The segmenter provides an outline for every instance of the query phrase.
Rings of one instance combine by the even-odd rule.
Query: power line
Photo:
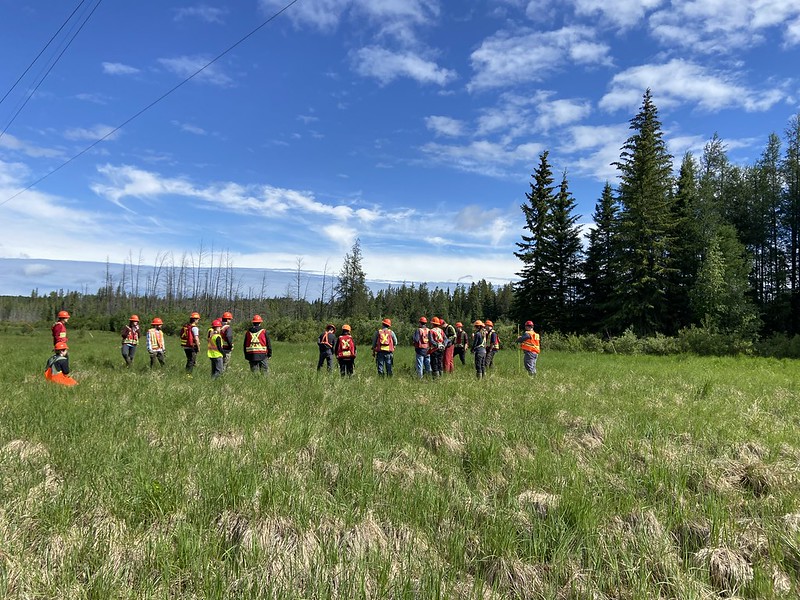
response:
[[[5,134],[11,125],[33,96],[49,74],[56,65],[77,36],[86,24],[103,0],[99,0],[92,9],[69,39],[67,43],[49,67],[44,74],[19,107],[5,127],[0,133],[0,139]]]
[[[56,167],[0,203],[1,207],[37,185],[80,157],[111,136],[187,83],[217,61],[247,40],[298,2],[300,0],[291,0],[286,5],[204,65],[188,76],[176,85],[117,126]]]
[[[53,41],[72,18],[81,6],[84,4],[85,0],[81,0],[80,2],[73,10],[67,18],[49,40],[14,83],[0,100],[0,105],[4,101],[38,60]]]

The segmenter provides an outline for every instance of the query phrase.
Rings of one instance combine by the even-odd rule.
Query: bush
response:
[[[754,347],[756,353],[761,356],[777,358],[800,358],[800,335],[795,335],[791,337],[783,333],[776,333],[769,337],[756,343]]]
[[[678,336],[680,349],[685,352],[691,352],[703,356],[730,356],[753,353],[753,340],[742,339],[738,334],[717,332],[709,328],[691,326],[680,331]]]

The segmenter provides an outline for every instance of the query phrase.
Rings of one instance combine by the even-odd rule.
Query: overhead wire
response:
[[[85,154],[102,142],[112,136],[121,129],[173,93],[244,42],[285,12],[300,0],[291,0],[279,10],[238,40],[170,89],[118,125],[65,161],[0,203],[1,207],[37,185]]]
[[[48,41],[45,45],[3,96],[0,100],[0,104],[2,104],[38,60],[53,41],[60,33],[86,0],[81,0],[78,5],[74,8],[70,14]]]
[[[36,84],[34,88],[30,90],[27,96],[18,108],[9,121],[0,133],[0,139],[4,135],[30,100],[70,46],[80,32],[102,2],[104,0],[99,0],[80,24],[56,58],[50,65]]]

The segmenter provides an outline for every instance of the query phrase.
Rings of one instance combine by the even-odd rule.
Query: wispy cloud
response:
[[[102,62],[102,68],[104,73],[112,75],[133,75],[139,73],[141,69],[121,63],[109,62]]]
[[[464,134],[465,124],[459,120],[444,116],[428,116],[425,120],[426,126],[437,135],[452,137],[458,137]]]
[[[158,61],[163,67],[183,78],[190,76],[208,63],[211,59],[204,56],[181,56],[170,58],[159,58]],[[227,87],[233,85],[233,79],[223,72],[217,62],[207,67],[201,72],[195,76],[193,80],[223,87]]]
[[[540,102],[538,106],[538,115],[535,120],[535,125],[537,129],[546,132],[555,127],[561,127],[568,124],[582,120],[591,113],[591,104],[588,100],[574,99],[558,99],[550,100],[549,97]]]
[[[175,12],[175,20],[182,20],[188,18],[195,18],[210,23],[223,23],[223,17],[227,14],[228,10],[202,4],[197,6],[177,8]]]
[[[531,163],[544,148],[542,144],[536,143],[528,143],[510,146],[501,143],[484,140],[478,140],[465,145],[451,145],[436,143],[428,143],[422,146],[421,151],[437,164],[463,171],[501,178],[512,176],[517,172],[516,166],[526,163]]]
[[[382,84],[387,84],[400,77],[407,77],[422,83],[444,86],[454,80],[457,76],[454,71],[439,66],[434,62],[426,59],[412,52],[394,52],[385,48],[375,46],[363,47],[355,52],[353,58],[356,70],[361,76],[377,78]]]
[[[63,152],[59,149],[42,147],[25,140],[18,138],[11,134],[7,133],[0,137],[0,149],[24,155],[33,158],[55,158],[63,156]]]
[[[198,126],[191,123],[181,122],[176,120],[172,120],[171,123],[177,127],[182,131],[189,133],[197,135],[207,135],[208,132],[204,129]]]
[[[97,124],[89,128],[72,128],[65,131],[63,135],[67,139],[75,141],[94,141],[103,138],[110,140],[116,139],[119,135],[119,130],[111,134],[115,127],[103,124]]]
[[[77,99],[85,102],[89,102],[95,104],[103,105],[107,104],[111,99],[110,97],[103,94],[91,93],[80,93],[73,96]]]
[[[604,0],[573,0],[575,7],[576,14],[590,17],[598,15],[604,20],[622,28],[632,27],[640,22],[648,12],[659,7],[667,2],[667,0],[615,0],[611,2]]]

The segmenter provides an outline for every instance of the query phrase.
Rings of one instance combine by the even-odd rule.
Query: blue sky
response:
[[[616,178],[613,166],[646,87],[651,87],[671,152],[679,159],[688,149],[698,154],[715,131],[724,139],[733,162],[750,164],[760,155],[770,132],[781,134],[800,103],[800,0],[301,0],[206,70],[100,144],[13,200],[7,199],[131,117],[286,5],[289,0],[241,0],[237,3],[146,0],[139,2],[102,2],[0,141],[0,205],[4,233],[0,240],[0,258],[22,258],[41,277],[45,271],[30,260],[121,261],[142,255],[145,262],[211,249],[228,252],[236,267],[294,269],[299,258],[307,271],[337,273],[356,236],[360,237],[368,278],[389,281],[509,281],[521,266],[512,253],[522,231],[521,205],[540,152],[547,149],[558,180],[565,169],[582,218],[587,227],[604,182]],[[79,2],[0,0],[0,94],[4,94]],[[49,50],[0,106],[0,131],[9,122],[56,48]],[[52,287],[74,287],[66,270],[52,272]],[[8,279],[0,272],[0,293],[9,293]],[[78,18],[98,2],[86,0]]]

